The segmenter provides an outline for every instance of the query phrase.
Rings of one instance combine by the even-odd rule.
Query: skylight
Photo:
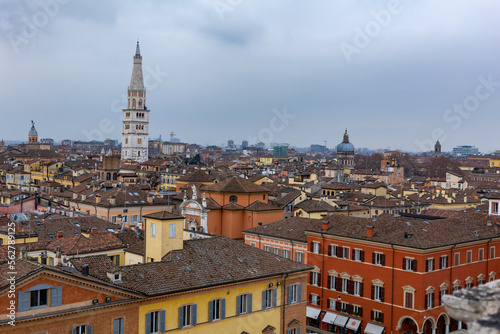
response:
[[[239,258],[237,258],[237,262],[238,260],[241,264],[243,261]]]
[[[408,221],[405,223],[409,226],[411,226],[411,223]]]

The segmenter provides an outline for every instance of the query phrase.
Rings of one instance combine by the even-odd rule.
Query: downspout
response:
[[[395,251],[394,246],[395,245],[391,244],[392,252],[392,270],[391,293],[391,333],[393,333],[393,323],[394,303],[394,276],[395,270],[394,266],[395,260],[394,262],[395,256]]]
[[[452,273],[453,273],[454,260],[453,255],[453,250],[456,246],[456,244],[455,244],[451,247],[450,252],[451,253],[450,256],[450,291],[452,294],[453,290],[453,283],[452,279],[453,275]]]
[[[285,299],[287,294],[286,293],[287,288],[286,290],[287,285],[286,284],[286,280],[288,276],[288,273],[286,273],[284,279],[284,283],[282,287],[282,291],[283,299],[282,297],[283,302],[282,309],[283,310],[282,315],[282,334],[285,334],[285,316],[286,306]]]
[[[322,282],[323,280],[326,276],[324,272],[324,267],[325,251],[324,253],[325,238],[323,232],[321,233],[323,241],[322,246],[322,259],[321,278],[321,282],[319,282],[321,287],[321,300],[320,307],[323,308],[324,298],[324,288]],[[321,329],[321,321],[319,324],[319,325]],[[325,309],[327,309],[327,305],[325,305]]]
[[[489,245],[492,240],[492,238],[490,238],[487,243],[487,247],[485,256],[486,258],[486,267],[485,282],[487,282],[489,281],[489,272],[488,274],[489,269],[489,265],[490,249]],[[488,279],[486,279],[487,277]]]

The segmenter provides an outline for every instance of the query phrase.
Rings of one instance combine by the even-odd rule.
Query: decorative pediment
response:
[[[380,286],[382,287],[384,286],[384,282],[379,279],[374,279],[373,281],[372,279],[372,284],[376,286]]]
[[[461,280],[456,279],[453,283],[453,286],[460,286],[461,284]]]
[[[417,290],[411,286],[407,285],[405,286],[402,287],[402,288],[404,292],[408,292],[413,293]]]
[[[434,292],[435,288],[431,286],[430,286],[428,287],[427,287],[425,291],[427,292],[425,293],[430,293]]]
[[[320,273],[321,269],[319,267],[315,266],[314,267],[312,271],[313,272],[315,272]]]
[[[352,276],[352,280],[354,281],[361,282],[363,281],[363,278],[360,276],[356,274],[357,275]]]
[[[331,276],[335,276],[336,278],[339,274],[336,270],[332,269],[333,270],[328,271],[328,274]]]
[[[295,327],[300,325],[302,323],[299,320],[295,319],[293,319],[288,325],[288,327]]]
[[[448,288],[448,284],[447,283],[443,283],[439,286],[441,291],[442,290],[443,290]]]
[[[350,279],[351,277],[348,273],[344,272],[340,274],[340,277],[344,279]]]
[[[275,333],[273,332],[277,329],[276,328],[270,325],[269,325],[265,327],[262,332],[264,334],[270,334]]]
[[[474,279],[474,278],[470,276],[466,278],[465,281],[467,283],[472,283]]]

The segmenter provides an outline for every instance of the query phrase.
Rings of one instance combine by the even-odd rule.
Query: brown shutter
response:
[[[309,275],[309,283],[312,284],[313,282],[313,272],[310,272]]]
[[[312,294],[310,294],[309,297],[309,303],[312,304]]]
[[[406,258],[403,258],[402,269],[405,270],[406,270]]]
[[[350,280],[348,280],[348,294],[354,294],[354,281]]]
[[[341,291],[342,289],[342,279],[339,277],[337,277],[336,280],[336,289],[337,291]]]
[[[355,249],[352,249],[351,252],[351,259],[354,260],[356,259],[355,254]]]
[[[330,244],[328,247],[328,256],[331,256],[332,254],[332,247]]]
[[[318,286],[322,287],[320,286],[322,286],[321,273],[318,273]]]
[[[415,258],[413,261],[413,268],[414,270],[413,271],[417,272],[418,271],[417,268],[417,261]]]
[[[447,269],[449,266],[449,259],[447,255],[446,257],[446,265]]]
[[[331,276],[328,276],[327,283],[327,288],[330,289],[331,289]]]
[[[438,295],[438,305],[441,305],[442,299],[441,290]]]
[[[426,263],[426,267],[425,272],[429,272],[429,261],[427,260],[424,262]]]
[[[347,313],[350,314],[354,313],[353,312],[353,305],[348,304],[346,310],[347,308]]]
[[[314,243],[315,242],[311,241],[310,246],[310,252],[313,252],[314,248]]]
[[[380,322],[382,322],[383,324],[384,320],[384,314],[382,313],[380,313]]]
[[[439,262],[439,269],[443,269],[442,265],[442,261],[440,257]]]
[[[343,256],[343,247],[338,246],[337,249],[337,257],[342,258]]]
[[[372,252],[372,264],[375,264],[375,260],[376,256],[375,252]]]
[[[374,312],[372,309],[370,312],[370,319],[373,320],[374,320]]]
[[[435,306],[435,294],[433,291],[432,295],[432,299],[430,300],[432,300],[432,304],[431,307],[434,308]]]
[[[371,299],[374,300],[375,294],[375,287],[373,284],[371,287]]]
[[[363,297],[364,291],[364,283],[360,282],[360,297]]]
[[[382,254],[381,260],[382,266],[385,266],[386,255],[384,254]]]
[[[427,309],[429,308],[428,298],[426,293],[425,298],[425,307],[424,305],[425,309]]]
[[[341,303],[340,301],[336,301],[335,306],[335,310],[337,311],[341,311]]]
[[[382,287],[380,289],[380,301],[383,302],[384,302],[385,293],[385,289],[386,288]]]
[[[433,272],[435,269],[435,259],[433,259],[432,264],[432,268],[431,268]]]
[[[365,251],[361,250],[360,254],[361,262],[364,262],[365,260]]]
[[[362,307],[358,307],[358,313],[359,317],[362,317],[363,315],[363,308]]]

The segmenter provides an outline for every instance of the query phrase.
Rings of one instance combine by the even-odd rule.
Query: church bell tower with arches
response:
[[[144,162],[148,160],[149,120],[149,111],[146,106],[146,90],[144,86],[142,67],[142,57],[140,53],[139,42],[137,42],[136,48],[136,52],[133,58],[133,68],[131,80],[127,96],[127,108],[123,110],[122,146],[121,151],[121,160],[133,160],[139,162]]]

